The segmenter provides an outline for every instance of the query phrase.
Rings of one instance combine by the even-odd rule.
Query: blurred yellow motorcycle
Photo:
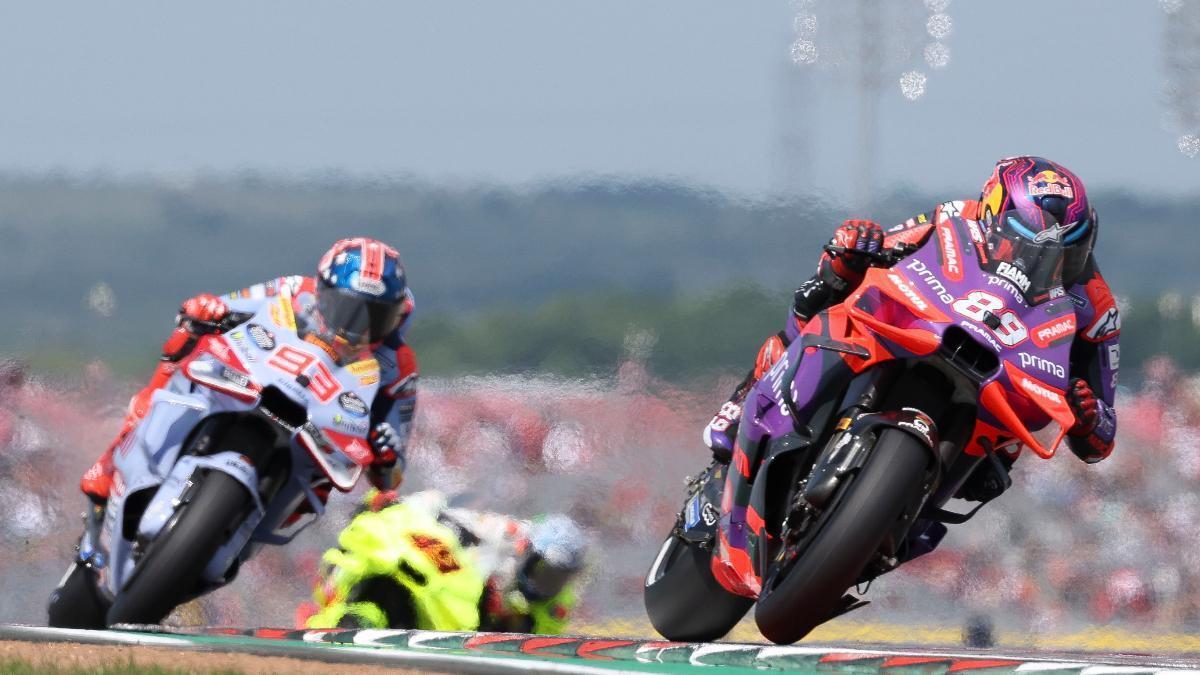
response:
[[[572,582],[584,565],[586,542],[582,532],[567,516],[553,515],[526,522],[499,514],[449,507],[446,496],[434,491],[418,493],[400,500],[392,493],[370,492],[366,496],[365,509],[338,535],[339,548],[327,550],[322,558],[321,577],[313,591],[313,603],[300,608],[298,624],[305,628],[408,628],[443,631],[495,631],[558,634],[565,628],[568,613],[576,601]]]
[[[446,631],[468,631],[478,629],[480,622],[480,604],[487,580],[466,553],[455,531],[415,504],[401,502],[375,512],[368,511],[357,515],[338,537],[339,548],[326,550],[322,558],[321,577],[313,593],[316,610],[302,625],[308,628],[409,628]]]

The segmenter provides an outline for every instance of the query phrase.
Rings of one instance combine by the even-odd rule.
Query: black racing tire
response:
[[[846,590],[855,584],[905,510],[918,495],[931,458],[929,449],[908,433],[894,428],[883,430],[864,467],[847,486],[845,496],[838,502],[795,562],[783,572],[773,569],[766,580],[755,611],[755,620],[763,636],[778,644],[790,644],[798,641],[835,613]]]
[[[652,626],[667,640],[686,642],[709,642],[723,637],[744,617],[753,603],[753,599],[730,593],[717,582],[711,571],[711,551],[680,539],[673,533],[666,538],[648,574],[644,590],[644,604]]]
[[[48,623],[50,627],[100,630],[106,628],[106,614],[109,606],[102,598],[96,586],[96,577],[91,568],[75,561],[59,585],[51,594],[48,604]]]
[[[251,497],[244,486],[229,475],[216,471],[193,474],[192,480],[199,482],[193,497],[179,509],[173,521],[150,545],[123,589],[118,592],[107,614],[107,624],[152,624],[160,622],[181,602],[192,596],[199,586],[204,569],[218,549],[227,542],[234,531],[241,523],[251,503]]]

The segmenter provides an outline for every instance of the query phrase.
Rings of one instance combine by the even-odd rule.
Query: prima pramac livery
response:
[[[978,202],[950,202],[885,234],[873,223],[850,221],[828,247],[817,277],[797,291],[796,314],[786,333],[768,342],[746,387],[722,409],[705,433],[716,460],[690,483],[688,499],[647,575],[646,607],[655,629],[673,641],[712,640],[724,634],[756,603],[756,621],[764,636],[780,644],[797,641],[822,622],[865,603],[847,592],[936,547],[950,524],[964,523],[975,514],[945,508],[954,497],[986,503],[1012,485],[1007,471],[1023,446],[1042,458],[1052,457],[1065,437],[1080,458],[1096,462],[1111,451],[1116,421],[1111,405],[1118,358],[1116,308],[1090,257],[1097,225],[1078,179],[1061,167],[1036,157],[1001,161]],[[722,452],[721,433],[734,441]],[[805,315],[815,303],[825,309]]]

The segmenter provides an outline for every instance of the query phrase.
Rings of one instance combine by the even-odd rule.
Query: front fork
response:
[[[880,432],[888,428],[898,429],[916,438],[929,450],[933,465],[920,499],[906,509],[891,537],[885,542],[871,578],[892,569],[900,563],[908,546],[905,538],[925,499],[933,491],[941,474],[940,442],[936,422],[922,411],[912,408],[875,413],[901,370],[898,364],[884,364],[879,368],[853,381],[842,401],[841,412],[827,439],[809,468],[800,468],[793,483],[795,487],[782,525],[775,558],[801,547],[813,524],[830,508],[834,508],[839,489],[846,480],[862,468],[875,446]],[[928,544],[931,551],[944,532],[944,527],[940,533],[927,533],[936,540]]]
[[[836,412],[848,410],[854,405],[869,406],[888,386],[893,368],[884,363],[857,378],[838,351],[796,341],[748,395],[730,466],[722,493],[717,548],[713,563],[714,576],[730,592],[755,598],[778,543],[778,525],[786,519],[795,485],[809,472],[812,449],[829,440]]]

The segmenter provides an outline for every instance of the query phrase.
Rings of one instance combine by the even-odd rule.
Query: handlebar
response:
[[[919,245],[903,242],[899,242],[890,248],[872,252],[858,249],[828,244],[823,247],[825,252],[835,255],[849,255],[865,257],[873,264],[889,267],[895,264],[905,257],[918,249]]]
[[[231,312],[218,321],[207,321],[180,316],[179,324],[186,330],[194,335],[206,335],[223,333],[250,319],[254,314],[246,312]]]

